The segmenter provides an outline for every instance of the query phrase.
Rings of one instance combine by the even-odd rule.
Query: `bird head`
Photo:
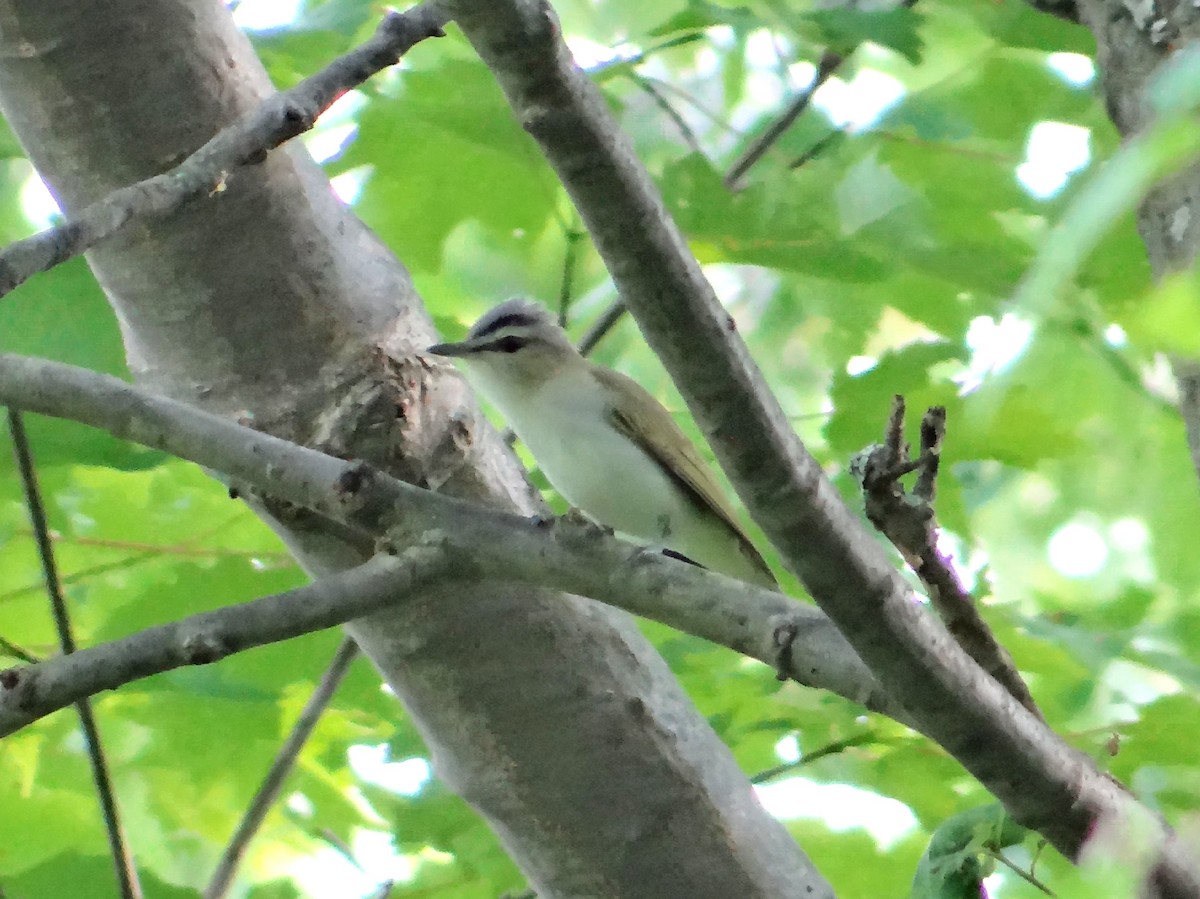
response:
[[[518,298],[508,300],[485,313],[471,328],[461,342],[435,344],[426,350],[430,354],[459,359],[470,373],[481,375],[493,382],[524,384],[536,383],[551,377],[563,367],[580,357],[563,330],[544,306],[525,299]]]

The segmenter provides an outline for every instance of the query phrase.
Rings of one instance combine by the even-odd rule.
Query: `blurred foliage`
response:
[[[852,503],[848,456],[879,437],[892,393],[950,409],[939,509],[949,545],[1054,726],[1173,823],[1196,828],[1200,772],[1192,737],[1200,726],[1200,637],[1197,485],[1161,352],[1197,352],[1197,273],[1184,272],[1152,289],[1132,210],[1150,177],[1194,157],[1194,59],[1178,62],[1153,94],[1164,123],[1151,139],[1122,149],[1093,88],[1060,74],[1094,52],[1088,33],[1012,0],[929,0],[901,12],[835,12],[765,0],[559,1],[565,34],[644,160],[797,429]],[[572,333],[580,336],[616,294],[564,193],[460,34],[453,28],[365,86],[327,131],[342,128],[327,171],[362,185],[355,207],[408,266],[439,325],[453,337],[496,299],[521,292],[567,308]],[[1041,896],[1036,886],[983,856],[991,834],[1007,845],[1021,835],[977,822],[988,795],[935,745],[837,698],[778,683],[764,667],[656,624],[645,628],[748,774],[763,774],[765,797],[802,785],[814,799],[781,803],[791,829],[843,897],[897,895],[949,895],[958,874],[1006,899]],[[492,897],[524,887],[487,826],[434,778],[391,784],[386,772],[423,770],[424,744],[368,664],[356,661],[245,862],[244,896],[357,896],[392,878],[392,896]],[[67,424],[30,422],[79,641],[83,646],[214,606],[286,589],[303,579],[274,536],[197,469]],[[135,683],[95,702],[148,897],[194,896],[339,639],[330,632]],[[64,711],[6,740],[0,774],[0,888],[8,899],[113,894],[99,818],[74,717]],[[33,280],[0,306],[0,349],[45,355],[124,376],[119,331],[85,265],[79,260]],[[0,487],[0,637],[40,657],[56,650],[27,519],[6,453]],[[277,85],[290,86],[369,34],[385,5],[377,0],[309,0],[292,24],[251,35]],[[1029,837],[1004,855],[1064,897],[1129,892],[1138,846],[1102,832],[1088,864],[1076,869]],[[1090,161],[1059,190],[1040,196],[1021,182],[1035,126],[1048,121],[1084,129]],[[850,55],[833,82],[731,192],[721,177],[806,83],[826,48]],[[661,369],[626,319],[598,346],[597,358],[636,377],[692,426]],[[0,136],[0,237],[8,241],[31,231],[18,198],[31,170],[6,128]],[[350,765],[353,746],[385,747],[395,766]],[[882,798],[897,827],[881,828]]]

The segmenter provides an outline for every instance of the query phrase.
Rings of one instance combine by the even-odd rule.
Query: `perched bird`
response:
[[[631,378],[585,359],[543,306],[516,298],[493,308],[478,320],[462,342],[432,345],[427,352],[460,360],[470,381],[503,415],[537,461],[547,478],[566,500],[599,523],[638,540],[670,550],[708,568],[759,585],[775,588],[775,579],[737,521],[731,507],[703,459],[663,406]]]

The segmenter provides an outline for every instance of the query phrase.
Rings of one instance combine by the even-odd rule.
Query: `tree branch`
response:
[[[863,488],[866,515],[875,527],[889,539],[925,586],[932,605],[959,646],[1033,715],[1043,717],[1007,650],[1000,644],[981,614],[975,600],[961,582],[951,562],[937,547],[938,523],[932,506],[945,428],[945,408],[935,407],[927,412],[921,424],[921,451],[916,460],[909,460],[907,444],[903,440],[905,405],[902,396],[895,396],[883,444],[874,446],[857,460],[855,466]],[[913,471],[919,474],[911,496],[906,493],[898,478]]]
[[[808,108],[815,93],[837,70],[847,57],[832,50],[825,50],[820,59],[812,82],[801,90],[761,136],[751,143],[732,165],[723,178],[724,186],[731,191],[742,188],[741,179],[787,131],[799,116]]]
[[[1015,820],[1042,833],[1067,856],[1075,857],[1100,817],[1145,813],[1131,796],[1097,770],[1093,762],[1072,750],[982,671],[912,600],[908,586],[793,432],[653,186],[598,92],[572,61],[552,9],[540,0],[456,0],[452,5],[456,20],[496,77],[518,119],[539,144],[574,201],[617,286],[652,348],[659,355],[749,510],[825,612],[921,727],[1002,800]],[[1153,877],[1163,895],[1191,895],[1200,889],[1196,862],[1165,829],[1162,856]]]
[[[115,191],[89,205],[61,225],[13,243],[0,252],[0,298],[37,273],[51,269],[113,235],[133,220],[149,221],[171,215],[190,200],[222,192],[231,174],[241,167],[260,162],[270,150],[312,128],[319,116],[338,98],[383,69],[395,64],[409,49],[428,37],[441,36],[449,17],[435,0],[430,0],[401,13],[389,12],[370,39],[288,90],[271,97],[240,122],[225,129],[173,169]]]
[[[10,406],[8,410],[8,423],[26,502],[43,570],[43,574],[62,653],[65,658],[77,651],[69,614],[59,575],[31,448],[20,411]],[[142,892],[135,862],[122,825],[115,791],[97,723],[90,702],[83,696],[75,704],[97,794],[121,899],[141,899]]]
[[[222,899],[227,893],[248,846],[277,800],[282,788],[298,757],[359,651],[353,639],[346,637],[342,641],[284,743],[280,748],[222,855],[204,891],[204,899]]]
[[[192,616],[34,665],[0,670],[0,736],[7,735],[82,698],[159,673],[187,666],[213,663],[233,653],[342,624],[354,618],[382,610],[402,594],[418,594],[445,574],[450,565],[443,550],[435,546],[416,545],[395,558],[384,553],[357,567],[294,590]]]
[[[802,684],[829,690],[908,724],[909,716],[881,688],[825,616],[778,593],[738,582],[607,536],[592,527],[529,519],[423,490],[377,472],[253,430],[174,401],[146,393],[115,378],[43,360],[0,354],[0,402],[82,422],[197,462],[281,500],[348,524],[364,534],[388,533],[394,546],[411,546],[405,575],[371,576],[384,562],[273,597],[192,617],[65,658],[4,672],[0,685],[0,736],[78,698],[180,665],[208,662],[234,651],[339,624],[377,610],[384,601],[447,579],[464,583],[490,579],[551,587],[602,601],[728,647],[774,667],[779,662],[778,633],[795,633],[788,675]],[[453,577],[440,567],[445,556],[453,559]]]
[[[627,311],[623,300],[618,297],[605,309],[579,341],[578,348],[580,353],[585,356],[589,356],[602,339],[611,331]]]
[[[795,121],[809,106],[815,94],[841,66],[857,48],[857,44],[843,53],[827,48],[821,55],[813,80],[797,94],[761,136],[753,142],[733,164],[722,180],[727,189],[734,191],[741,189],[743,177],[787,131]],[[790,168],[797,168],[822,148],[824,141],[791,164]],[[901,0],[897,8],[910,8],[915,5],[916,0]]]

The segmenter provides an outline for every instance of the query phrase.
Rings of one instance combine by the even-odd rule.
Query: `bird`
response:
[[[462,341],[428,346],[427,353],[458,361],[471,385],[495,407],[526,446],[551,484],[569,504],[597,523],[641,543],[659,547],[696,564],[758,586],[778,589],[774,576],[736,518],[733,508],[697,449],[666,410],[648,391],[630,377],[584,358],[544,305],[519,297],[499,304],[479,318]]]

